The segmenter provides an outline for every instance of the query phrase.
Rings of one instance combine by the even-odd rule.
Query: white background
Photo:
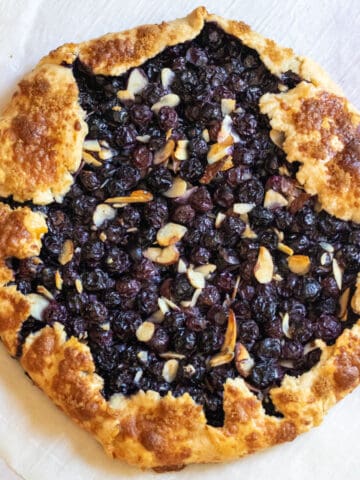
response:
[[[111,31],[118,31],[144,23],[151,23],[182,16],[198,5],[204,4],[210,11],[230,18],[243,20],[260,32],[293,49],[298,53],[310,56],[329,71],[334,80],[341,84],[346,95],[359,109],[360,77],[360,3],[354,0],[272,0],[232,0],[194,2],[187,0],[140,0],[132,1],[100,0],[55,1],[47,0],[0,0],[0,105],[4,105],[6,100],[23,74],[34,66],[41,56],[65,42],[85,40]],[[287,444],[227,465],[190,467],[181,472],[165,474],[160,477],[153,473],[141,473],[137,470],[107,459],[95,441],[68,420],[25,376],[15,361],[9,358],[0,345],[0,480],[18,479],[13,470],[26,480],[108,480],[130,478],[186,479],[190,478],[215,479],[220,475],[224,478],[295,480],[305,479],[330,480],[335,479],[360,480],[360,390],[353,393],[330,412],[322,426]],[[14,470],[9,469],[1,459],[5,460]]]

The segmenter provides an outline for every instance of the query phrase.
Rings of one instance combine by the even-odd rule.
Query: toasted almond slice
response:
[[[202,132],[202,137],[208,144],[210,141],[210,137],[208,129],[204,129]]]
[[[236,281],[231,295],[231,299],[234,300],[236,297],[238,290],[241,279],[240,275],[238,275],[236,279]]]
[[[220,228],[221,225],[224,220],[225,220],[226,216],[224,213],[220,212],[219,212],[216,217],[215,222],[215,226],[216,228]]]
[[[135,96],[133,92],[128,89],[124,89],[126,90],[120,90],[117,92],[117,96],[120,101],[133,101],[135,100]]]
[[[150,341],[153,336],[155,331],[155,324],[149,321],[145,321],[137,328],[136,332],[136,336],[138,340],[142,342],[146,342]]]
[[[195,374],[196,370],[194,366],[192,364],[188,364],[184,366],[183,369],[187,374],[191,376]]]
[[[172,94],[163,95],[165,96],[161,97],[159,101],[154,104],[150,109],[156,113],[158,113],[160,109],[166,106],[174,108],[174,107],[178,106],[180,102],[180,98],[178,95],[171,93]]]
[[[342,294],[339,300],[339,308],[340,306],[339,312],[339,316],[340,320],[346,321],[347,319],[347,314],[349,302],[350,294],[350,288],[347,288]]]
[[[285,135],[284,132],[272,129],[269,135],[273,143],[279,147],[280,148],[281,148],[283,144],[285,139]]]
[[[169,68],[163,68],[161,71],[161,81],[162,85],[165,89],[169,87],[175,78],[175,72],[174,72]]]
[[[229,309],[228,322],[223,345],[221,349],[222,352],[233,352],[235,347],[237,334],[237,327],[236,318],[234,313],[232,309]]]
[[[81,294],[83,291],[83,287],[82,283],[80,279],[76,279],[75,282],[75,287],[78,293]]]
[[[166,361],[163,367],[162,374],[163,377],[166,382],[170,383],[174,381],[177,375],[178,370],[179,366],[179,363],[177,359],[172,358]]]
[[[62,290],[63,283],[63,279],[62,278],[59,270],[56,270],[55,275],[55,285],[57,289],[58,290]]]
[[[107,160],[115,156],[116,153],[112,150],[108,149],[103,148],[105,149],[101,149],[101,150],[98,154],[100,159],[103,160]]]
[[[180,310],[180,309],[176,304],[166,297],[161,297],[167,304],[172,310]]]
[[[309,256],[305,255],[292,255],[287,258],[288,268],[289,266],[290,271],[298,275],[305,275],[310,271],[311,263]]]
[[[237,370],[242,377],[247,378],[250,374],[255,362],[249,353],[244,345],[238,342],[235,347],[235,365]]]
[[[351,301],[351,307],[354,312],[358,314],[360,314],[360,273],[358,273],[357,278],[355,293],[354,294]]]
[[[130,73],[128,80],[127,86],[127,90],[128,90],[134,94],[138,94],[139,93],[147,86],[148,82],[148,80],[142,71],[136,68]]]
[[[164,265],[168,265],[176,263],[178,260],[180,255],[175,245],[171,245],[162,249],[154,247],[149,247],[143,252],[143,256],[156,263]]]
[[[249,224],[246,224],[245,230],[241,236],[242,236],[242,238],[254,239],[257,238],[257,234],[252,230]]]
[[[180,241],[187,232],[187,228],[184,226],[173,222],[169,222],[158,230],[156,238],[159,245],[167,247],[167,246],[172,245]]]
[[[95,166],[102,166],[103,164],[92,155],[84,150],[82,153],[82,158],[86,164],[89,164]]]
[[[143,363],[147,363],[148,359],[148,352],[146,351],[139,351],[137,354],[137,358]]]
[[[214,264],[212,264],[208,263],[195,268],[194,267],[194,272],[198,272],[202,274],[205,278],[207,280],[216,269],[218,267]]]
[[[173,139],[169,139],[163,147],[155,153],[153,164],[157,165],[161,164],[168,160],[173,153],[175,148],[175,143]]]
[[[42,285],[38,285],[37,288],[37,292],[50,300],[54,300],[54,296],[52,294],[46,287]],[[55,274],[55,280],[56,278],[56,272]]]
[[[195,307],[200,296],[203,290],[204,289],[198,288],[194,291],[189,307]]]
[[[69,239],[64,242],[61,253],[60,254],[58,260],[61,265],[65,265],[71,261],[73,257],[74,253],[74,246],[73,241]]]
[[[228,156],[227,156],[221,164],[220,172],[221,171],[226,171],[234,167],[234,162],[233,164],[232,156],[230,155]]]
[[[174,153],[174,157],[178,160],[182,161],[188,159],[188,155],[187,148],[189,141],[184,139],[185,140],[178,140],[176,149]]]
[[[148,321],[156,324],[161,323],[164,319],[165,317],[163,312],[159,309],[151,314],[151,316],[146,320]]]
[[[264,207],[270,209],[275,209],[279,207],[283,207],[287,206],[289,202],[288,201],[283,195],[271,189],[270,189],[266,191],[264,199]]]
[[[187,276],[190,283],[195,289],[203,289],[205,286],[205,278],[203,274],[197,271],[195,271],[191,268],[188,268],[187,272]]]
[[[187,269],[187,266],[183,259],[180,258],[178,263],[177,272],[180,273],[186,273]]]
[[[221,171],[223,166],[225,165],[226,160],[227,156],[214,163],[207,165],[205,171],[203,175],[200,179],[200,183],[205,184],[209,184],[217,174],[217,173]]]
[[[253,210],[253,209],[255,206],[255,204],[251,203],[234,203],[233,206],[233,212],[237,214],[244,214],[248,213]]]
[[[219,353],[212,357],[209,362],[209,366],[212,368],[220,366],[231,362],[234,358],[234,352],[219,352]]]
[[[167,352],[161,353],[158,355],[162,358],[167,359],[173,359],[182,360],[186,358],[186,356],[182,354],[175,352],[169,351]]]
[[[84,150],[94,152],[100,152],[101,148],[100,144],[99,144],[98,140],[85,140],[83,146]]]
[[[289,327],[289,320],[290,318],[288,312],[287,312],[282,315],[282,329],[286,337],[291,339],[292,337]]]
[[[168,304],[165,301],[162,297],[159,297],[158,300],[158,304],[159,308],[164,315],[170,311]]]
[[[104,203],[105,204],[98,204],[93,214],[93,222],[96,227],[101,227],[101,226],[106,220],[110,220],[114,219],[117,213],[116,210],[109,205]]]
[[[292,249],[288,246],[281,242],[279,242],[277,248],[280,251],[290,256],[294,254],[294,253],[293,249]]]
[[[333,274],[337,284],[337,285],[340,291],[342,287],[342,282],[343,272],[338,263],[336,259],[334,258],[332,262]]]
[[[326,242],[320,242],[319,244],[323,250],[324,250],[329,253],[334,253],[334,247],[330,244]]]
[[[176,177],[173,181],[172,187],[164,193],[163,194],[165,197],[170,198],[176,198],[180,197],[185,194],[185,193],[187,189],[187,184],[185,180],[184,180],[180,177]]]
[[[330,254],[327,252],[325,252],[321,255],[320,260],[320,264],[323,266],[327,264],[329,260],[330,259],[331,259]]]
[[[44,310],[48,307],[49,303],[50,303],[48,299],[47,299],[41,295],[33,293],[31,294],[26,295],[26,300],[29,302],[30,306],[30,310],[29,315],[36,319],[37,320],[41,321]]]
[[[271,254],[267,248],[263,246],[260,246],[259,251],[258,258],[254,268],[254,275],[258,282],[262,284],[270,283],[272,279],[274,271],[274,267],[273,260]]]
[[[105,200],[105,203],[116,204],[120,204],[125,203],[123,204],[136,203],[145,203],[149,202],[153,200],[153,196],[151,193],[144,190],[137,190],[132,192],[129,196],[115,197],[109,198]]]
[[[233,129],[233,125],[231,117],[229,115],[225,115],[225,116],[222,122],[220,130],[218,134],[217,139],[218,143],[222,143],[229,135],[232,139],[234,143],[239,142],[240,139],[236,132]]]
[[[228,115],[234,111],[236,106],[236,100],[234,99],[226,98],[222,98],[221,101],[221,108],[223,116]]]
[[[232,151],[232,147],[234,142],[232,136],[230,136],[230,135],[225,138],[223,142],[219,143],[212,144],[207,155],[207,160],[209,164],[212,164],[222,159],[227,155],[231,155]]]
[[[136,139],[138,141],[141,143],[149,143],[149,142],[151,138],[151,136],[149,135],[139,135],[141,136],[137,136]]]

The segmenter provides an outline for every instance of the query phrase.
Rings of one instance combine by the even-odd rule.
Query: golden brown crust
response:
[[[185,18],[160,25],[139,27],[123,33],[109,35],[77,45],[67,44],[50,53],[24,81],[0,120],[0,196],[13,195],[19,201],[30,199],[38,203],[48,203],[64,195],[72,182],[70,174],[79,167],[83,140],[86,134],[83,111],[79,108],[77,87],[72,72],[61,64],[72,64],[77,56],[97,74],[118,75],[152,57],[168,46],[193,38],[200,32],[205,21],[216,21],[223,29],[257,50],[267,67],[277,76],[290,69],[311,83],[303,83],[288,93],[264,96],[261,107],[270,116],[273,128],[286,133],[284,148],[291,161],[302,161],[298,179],[309,192],[318,194],[324,208],[338,216],[359,221],[359,180],[357,143],[359,116],[341,95],[341,91],[316,64],[255,33],[245,23],[226,20],[208,13],[202,6]],[[88,347],[75,338],[67,339],[62,327],[56,324],[29,336],[24,344],[21,363],[34,381],[63,410],[101,442],[108,454],[144,468],[178,468],[182,465],[197,462],[219,462],[233,459],[294,438],[298,434],[318,425],[329,408],[360,383],[360,322],[350,330],[345,330],[333,347],[317,342],[323,351],[320,363],[309,372],[297,378],[286,376],[280,387],[272,390],[273,403],[285,417],[281,418],[266,415],[260,402],[242,379],[228,380],[225,386],[224,403],[225,419],[224,428],[215,428],[207,425],[202,407],[196,405],[188,394],[176,399],[170,394],[163,398],[154,392],[140,392],[129,398],[114,396],[108,403],[102,395],[103,380],[96,374],[93,360]],[[12,273],[5,265],[5,259],[10,256],[21,258],[38,254],[46,227],[42,217],[25,208],[13,211],[0,203],[0,336],[11,353],[16,354],[18,328],[29,315],[30,307],[28,300],[13,287],[4,285],[12,279]],[[348,187],[346,192],[334,192],[333,185],[340,178]],[[352,301],[354,311],[360,313],[360,285]],[[300,149],[307,135],[312,137],[312,143]],[[342,150],[330,137],[336,134],[343,146]],[[355,160],[348,160],[353,153]]]

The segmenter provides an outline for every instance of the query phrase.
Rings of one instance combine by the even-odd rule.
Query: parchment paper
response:
[[[119,480],[127,478],[148,479],[161,478],[165,480],[197,478],[204,480],[221,478],[296,480],[305,479],[330,480],[335,479],[360,480],[360,389],[350,395],[330,412],[322,426],[300,437],[292,442],[226,465],[189,467],[181,472],[158,474],[143,472],[107,458],[98,444],[55,407],[27,378],[16,361],[10,358],[0,345],[0,480],[13,480],[21,477],[26,480]],[[155,0],[118,1],[114,0],[43,1],[39,0],[0,0],[0,107],[5,101],[22,75],[33,67],[41,57],[64,42],[85,40],[111,31],[119,31],[139,24],[156,22],[181,16],[202,2]],[[359,108],[360,78],[360,4],[356,1],[315,0],[293,1],[221,0],[203,2],[211,12],[231,18],[244,20],[257,30],[286,46],[290,46],[298,53],[310,56],[327,69],[335,80],[341,84],[347,97]]]

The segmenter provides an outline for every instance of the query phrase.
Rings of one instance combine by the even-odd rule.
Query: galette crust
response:
[[[207,21],[216,22],[227,32],[239,38],[248,46],[257,50],[266,66],[277,76],[290,69],[306,80],[293,90],[277,95],[266,94],[261,101],[263,112],[269,115],[273,129],[284,134],[284,149],[290,161],[300,161],[299,180],[311,194],[317,194],[324,209],[342,218],[360,221],[359,187],[359,115],[342,96],[341,91],[320,67],[254,32],[245,23],[226,20],[209,14],[202,6],[183,19],[157,25],[147,25],[79,44],[67,44],[52,52],[20,83],[19,89],[0,119],[0,196],[6,197],[12,195],[15,200],[45,204],[63,198],[73,182],[71,174],[80,166],[83,142],[87,132],[85,112],[80,108],[76,83],[69,65],[78,57],[96,74],[118,75],[154,56],[168,46],[194,38]],[[80,425],[95,436],[109,455],[143,468],[174,469],[190,463],[219,462],[236,458],[294,438],[301,433],[320,423],[327,410],[360,383],[360,321],[350,330],[345,330],[333,347],[317,342],[322,351],[321,360],[313,369],[297,378],[286,376],[279,388],[273,388],[271,394],[274,405],[284,416],[280,418],[266,415],[261,403],[241,378],[226,381],[224,396],[225,424],[221,429],[207,425],[203,409],[187,394],[175,399],[171,394],[161,398],[155,391],[141,392],[128,398],[116,396],[107,402],[101,394],[103,380],[97,375],[89,348],[74,337],[67,339],[62,326],[56,324],[29,335],[23,347],[21,363],[34,382],[61,408]],[[29,317],[30,305],[25,296],[8,284],[12,279],[12,273],[5,263],[7,257],[24,258],[40,254],[42,236],[46,231],[45,218],[26,207],[13,210],[0,202],[0,336],[10,353],[14,356],[18,345],[17,335],[22,323]],[[360,282],[351,303],[356,312],[360,314]],[[302,120],[302,108],[311,113],[311,122],[306,124]],[[310,147],[301,148],[306,138],[311,138]],[[318,156],[314,152],[323,148],[325,152]],[[336,188],[340,181],[347,189]]]

